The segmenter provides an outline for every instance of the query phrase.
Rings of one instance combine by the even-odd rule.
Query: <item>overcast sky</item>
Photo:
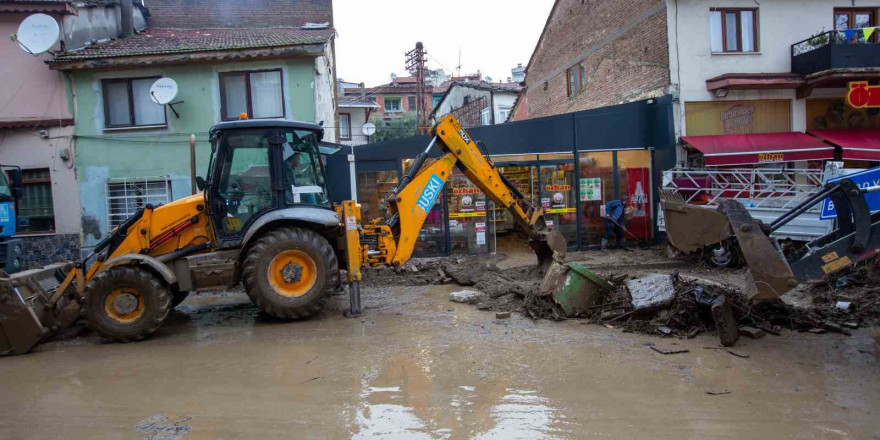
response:
[[[405,52],[415,47],[417,41],[422,41],[428,54],[428,68],[444,68],[449,74],[457,68],[461,51],[461,74],[474,73],[479,69],[484,76],[490,76],[493,81],[503,81],[511,75],[511,69],[518,63],[527,64],[554,0],[452,0],[438,1],[416,0],[333,0],[335,27],[338,33],[336,44],[337,77],[352,82],[365,82],[368,87],[389,82],[392,71],[399,76],[408,76],[405,67]]]

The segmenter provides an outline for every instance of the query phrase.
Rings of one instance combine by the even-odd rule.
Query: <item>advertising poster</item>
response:
[[[632,207],[632,215],[625,220],[627,229],[629,231],[639,238],[651,238],[653,229],[650,194],[650,173],[648,168],[626,168],[627,178],[627,194],[629,197],[629,207]]]
[[[580,201],[602,201],[602,183],[601,178],[580,178]]]

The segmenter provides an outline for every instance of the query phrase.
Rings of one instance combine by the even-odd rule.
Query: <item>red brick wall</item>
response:
[[[553,115],[623,103],[662,95],[669,83],[667,30],[664,2],[656,0],[558,0],[542,37],[528,67],[526,81],[527,113],[529,118]],[[583,89],[574,96],[568,97],[566,69],[575,65],[586,52],[586,57],[581,62],[584,68]]]
[[[322,23],[328,22],[332,23],[332,9],[331,0],[149,0],[145,3],[150,12],[148,22],[151,27],[189,28],[216,27],[256,27],[283,26],[298,27],[308,22]]]

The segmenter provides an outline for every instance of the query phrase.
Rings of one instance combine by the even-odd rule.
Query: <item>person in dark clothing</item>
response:
[[[619,248],[626,249],[625,234],[625,211],[629,196],[625,195],[619,200],[613,200],[605,204],[605,235],[602,239],[601,248],[603,250],[607,249],[610,241],[616,237],[616,244],[615,248]]]

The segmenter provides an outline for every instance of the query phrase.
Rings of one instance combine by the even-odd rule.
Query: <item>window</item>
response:
[[[289,189],[285,191],[285,201],[286,205],[304,204],[324,206],[329,205],[324,178],[324,172],[318,149],[318,140],[314,132],[303,130],[292,130],[284,133],[286,141],[282,146],[282,152],[284,176]]]
[[[416,109],[416,97],[414,96],[408,96],[407,98],[408,106],[408,110],[411,111],[415,111]]]
[[[40,169],[22,170],[23,196],[18,202],[17,223],[17,233],[43,233],[55,231],[55,224],[51,182],[49,168]]]
[[[579,64],[567,69],[567,75],[566,73],[567,81],[567,88],[569,97],[573,96],[577,94],[582,90],[583,82],[582,75],[583,77],[583,68],[581,64]]]
[[[110,229],[117,227],[147,204],[155,206],[172,201],[171,183],[167,177],[111,179],[107,182],[108,225]]]
[[[154,126],[162,126],[166,125],[165,107],[150,100],[149,89],[158,77],[143,78],[108,79],[102,80],[105,127],[112,128]]]
[[[490,109],[487,107],[483,109],[482,109],[480,113],[480,125],[483,126],[490,125],[491,123],[490,113]]]
[[[712,8],[710,12],[710,41],[711,51],[718,53],[733,52],[737,53],[758,52],[757,9],[730,9]]]
[[[340,138],[344,140],[351,140],[351,116],[348,114],[342,114],[342,112],[339,116],[340,120]]]
[[[513,107],[507,106],[499,106],[499,110],[500,122],[507,122],[508,119],[510,115],[511,109]]]
[[[398,112],[402,111],[401,106],[401,97],[384,97],[384,110],[386,113],[391,112]]]
[[[834,29],[839,31],[859,28],[872,27],[876,25],[875,14],[875,10],[867,9],[835,8],[834,13]],[[860,31],[854,34],[855,41],[864,42],[864,36]]]
[[[251,119],[284,118],[283,87],[282,73],[280,69],[271,70],[240,72],[228,72],[220,74],[221,112],[223,120],[237,120],[243,112]]]

